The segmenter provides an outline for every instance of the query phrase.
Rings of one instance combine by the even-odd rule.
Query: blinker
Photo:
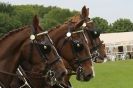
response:
[[[73,43],[72,44],[75,51],[78,52],[82,51],[84,47],[83,44],[78,41],[73,41]]]
[[[95,29],[91,30],[90,31],[91,35],[93,39],[95,39],[99,37],[100,35],[100,31],[99,31]]]
[[[39,47],[40,51],[44,54],[49,54],[51,51],[51,46],[47,44],[43,45],[45,44],[37,44]]]

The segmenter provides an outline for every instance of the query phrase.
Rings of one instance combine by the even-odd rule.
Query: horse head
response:
[[[32,34],[30,36],[30,41],[29,39],[25,41],[25,43],[23,45],[23,51],[22,49],[23,56],[27,57],[26,58],[30,57],[30,58],[32,57],[31,63],[32,61],[34,64],[33,68],[32,66],[32,71],[30,72],[33,72],[44,73],[44,74],[47,79],[47,81],[51,82],[52,81],[58,81],[58,82],[62,81],[64,76],[67,74],[67,70],[66,70],[62,60],[60,56],[59,56],[55,47],[54,48],[54,44],[50,37],[48,32],[46,30],[44,33],[39,25],[39,19],[35,16],[33,20]]]
[[[52,40],[56,41],[55,42],[55,45],[59,53],[70,66],[71,68],[67,70],[72,70],[76,72],[77,78],[78,80],[87,81],[91,79],[94,75],[92,63],[90,52],[87,42],[88,42],[85,35],[84,34],[83,30],[79,31],[77,31],[80,27],[83,22],[77,23],[78,24],[73,23],[71,20],[56,28],[49,33],[53,34],[51,36]]]
[[[83,22],[82,28],[85,32],[85,34],[89,42],[88,41],[89,48],[90,46],[90,51],[92,55],[94,63],[95,62],[102,62],[104,61],[106,57],[105,44],[104,45],[103,41],[100,40],[100,31],[96,29],[95,28],[94,22],[88,17],[89,15],[89,8],[87,8],[84,6],[81,11],[81,14],[74,17],[72,19],[73,22],[79,22],[79,23]]]

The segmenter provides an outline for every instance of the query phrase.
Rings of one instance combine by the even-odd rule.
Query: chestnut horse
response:
[[[75,56],[74,58],[71,53],[78,53],[82,55],[81,53],[85,53],[84,54],[86,53],[83,51],[79,53],[78,51],[82,50],[82,45],[84,40],[85,41],[87,41],[87,45],[89,46],[88,48],[90,51],[92,56],[93,54],[94,56],[94,51],[93,50],[95,47],[98,53],[98,57],[97,58],[101,59],[99,60],[104,60],[104,59],[106,55],[105,50],[105,46],[102,41],[101,41],[99,37],[100,35],[98,32],[95,36],[94,34],[95,37],[93,37],[94,32],[95,34],[94,28],[93,30],[94,25],[92,25],[89,18],[88,17],[89,13],[88,12],[88,8],[87,10],[85,6],[82,9],[81,14],[73,17],[71,17],[71,24],[73,25],[69,26],[69,24],[67,30],[63,30],[63,27],[62,29],[60,28],[64,26],[62,25],[57,31],[57,28],[56,27],[53,31],[57,32],[59,34],[65,34],[63,35],[62,36],[61,38],[60,35],[52,35],[54,36],[58,36],[53,38],[55,39],[52,40],[56,40],[55,43],[58,50],[60,54],[60,55],[64,57],[64,63],[66,67],[67,68],[69,73],[65,78],[65,84],[67,84],[68,85],[63,88],[71,88],[71,84],[70,84],[69,80],[71,76],[72,71],[75,71],[76,71],[77,77],[78,80],[87,81],[89,81],[91,77],[92,76],[88,74],[88,76],[84,76],[83,73],[81,76],[82,71],[85,71],[85,69],[86,68],[81,67],[80,69],[80,67],[76,70],[75,69],[75,67],[76,69],[75,64],[73,60],[75,60]],[[80,38],[83,40],[82,42],[76,42],[76,43],[72,45],[76,46],[74,49],[78,52],[71,52],[74,50],[68,50],[70,49],[69,46],[70,48],[69,44],[67,47],[67,43],[70,43],[70,41],[65,39],[68,39],[72,37],[78,36],[78,34],[76,33],[80,33],[84,34],[84,39],[83,37],[76,37],[79,39],[75,39],[75,40],[80,41],[81,41]],[[86,71],[91,72],[92,72],[93,76],[94,75],[94,71],[92,71],[92,63],[91,61],[89,62],[84,62],[84,60],[87,61],[84,59],[82,57],[83,62],[82,66],[88,67],[88,69],[86,69]],[[68,31],[72,32],[70,31],[75,31],[76,29],[77,31],[77,32],[72,33],[67,33],[70,37],[68,38],[63,37],[64,35],[65,37],[67,31]],[[50,88],[60,88],[59,86],[55,85],[52,87]],[[70,28],[71,28],[73,27],[76,28],[71,30]],[[56,45],[56,41],[58,40],[58,42]],[[89,34],[88,31],[92,33]],[[85,27],[84,24],[84,23],[86,23]],[[76,34],[77,35],[72,35],[72,34]],[[85,50],[87,47],[84,47]],[[81,30],[79,31],[78,31],[79,29]],[[79,46],[81,47],[77,48]],[[89,52],[88,50],[87,52]],[[73,38],[72,39],[74,40]],[[85,77],[87,78],[84,78]]]
[[[81,34],[85,34],[82,32],[77,32],[72,33],[72,37],[70,32],[77,30],[79,30],[76,28],[79,28],[84,22],[86,23],[85,27],[82,27],[82,28],[85,32],[86,37],[87,35],[88,44],[92,55],[96,54],[92,51],[96,51],[94,49],[95,47],[97,51],[99,54],[97,55],[101,55],[100,58],[102,60],[103,60],[105,55],[106,55],[104,49],[105,51],[105,47],[104,45],[100,39],[99,36],[101,34],[97,33],[98,34],[94,35],[95,32],[93,28],[94,27],[90,21],[90,19],[88,17],[89,13],[88,12],[88,8],[87,10],[85,6],[82,8],[82,12],[81,15],[76,16],[72,17],[71,21],[64,24],[49,31],[49,34],[52,39],[53,40],[55,45],[58,50],[58,51],[63,58],[64,56],[64,61],[65,65],[69,72],[71,74],[71,71],[77,71],[77,79],[80,80],[86,81],[90,80],[90,79],[94,73],[92,69],[92,64],[91,60],[87,62],[85,62],[89,59],[78,58],[79,56],[76,55],[77,53],[82,56],[83,54],[85,55],[84,51],[81,49],[83,49],[83,45],[82,46],[83,41],[81,41],[82,39],[85,40],[87,40],[83,38],[83,36],[81,37]],[[70,75],[66,76],[66,77],[65,83],[67,84],[67,87],[65,85],[65,88],[68,88],[70,87],[69,80],[71,75]],[[83,68],[85,67],[78,66],[75,64],[75,60],[77,62],[82,62],[83,60],[83,63],[79,63],[77,64],[82,64],[82,66],[90,67],[87,69]],[[88,76],[84,76],[84,74],[81,74],[83,70],[85,74],[85,70],[88,70],[88,73],[92,73],[90,74],[92,75],[88,74]],[[52,87],[54,88],[58,88],[60,87],[56,85]],[[69,32],[68,35],[70,37],[67,37],[65,36],[67,32]],[[78,36],[79,34],[81,38],[81,39]],[[85,47],[84,47],[85,50],[87,48]],[[79,59],[79,61],[76,59],[77,58]],[[88,32],[89,30],[90,34]],[[77,37],[77,39],[73,39],[76,38]],[[51,88],[50,85],[48,88],[50,87]],[[89,56],[90,58],[90,53]],[[87,52],[89,52],[88,50]],[[42,86],[41,88],[43,88]]]
[[[99,37],[100,35],[100,31],[99,31],[96,29],[95,28],[94,22],[89,18],[89,8],[86,8],[85,5],[82,9],[81,14],[77,15],[73,17],[72,18],[73,23],[74,22],[78,22],[82,20],[84,20],[84,23],[82,28],[84,29],[86,36],[89,42],[88,42],[90,49],[91,55],[92,53],[93,61],[96,62],[100,62],[98,61],[103,62],[106,58],[105,43],[104,45],[103,41],[101,41]]]
[[[100,63],[103,62],[106,56],[105,48],[105,44],[103,44],[103,40],[102,42],[99,37],[100,35],[100,33],[96,30],[94,30],[94,24],[90,19],[89,17],[88,19],[89,11],[85,6],[82,8],[81,14],[71,17],[71,19],[72,23],[76,24],[77,23],[83,22],[83,24],[81,28],[83,30],[84,30],[85,35],[88,41],[88,46],[89,46],[93,61],[98,62],[99,62],[100,59]],[[67,87],[65,88],[71,88],[71,84],[70,84],[69,80],[71,76],[71,72],[70,75],[66,76],[66,80],[65,81],[67,85]],[[67,64],[67,61],[64,61],[64,62],[66,66],[66,68],[70,68],[71,66],[69,65],[69,61]],[[55,88],[54,86],[53,88]]]
[[[21,75],[16,75],[15,73],[19,65],[20,64],[25,61],[30,63],[32,67],[28,73],[32,72],[30,73],[34,75],[32,76],[40,75],[38,76],[43,76],[45,73],[47,65],[48,63],[50,69],[51,70],[55,72],[55,76],[57,77],[57,81],[59,79],[66,74],[66,70],[63,63],[61,59],[56,53],[56,52],[52,47],[49,52],[49,50],[48,49],[48,53],[46,49],[50,46],[50,44],[45,44],[44,37],[45,36],[39,36],[40,32],[42,32],[41,28],[39,27],[38,26],[38,20],[36,20],[36,15],[33,20],[33,25],[31,26],[27,26],[10,32],[2,38],[0,40],[0,77],[0,86],[4,88],[9,88],[9,86],[11,82],[13,77],[15,76],[19,77]],[[31,34],[37,35],[35,36],[31,36]],[[48,70],[49,72],[49,69],[47,69]],[[47,52],[47,56],[46,54]],[[46,53],[45,51],[46,50]]]
[[[80,22],[76,22],[76,23],[71,20],[70,21],[70,22],[64,24],[57,28],[56,28],[49,32],[52,33],[51,37],[55,43],[55,45],[60,55],[64,58],[63,60],[66,67],[68,70],[69,74],[66,78],[64,82],[68,85],[63,88],[69,88],[70,86],[70,85],[69,81],[70,77],[69,75],[74,71],[75,73],[76,71],[76,76],[77,80],[82,81],[89,81],[93,76],[94,78],[94,72],[93,67],[92,60],[90,52],[90,47],[88,47],[88,41],[85,35],[84,30],[81,29],[79,32],[79,30],[81,26],[82,26],[84,21],[81,20]],[[59,88],[59,86],[55,86],[57,85],[53,86],[53,88]],[[56,35],[57,32],[59,34],[57,35]],[[56,32],[55,35],[54,32],[55,32]],[[54,37],[55,36],[57,37]]]
[[[92,62],[90,51],[87,42],[88,44],[88,42],[85,35],[83,30],[81,31],[75,31],[82,26],[83,22],[84,21],[78,22],[76,24],[70,21],[69,21],[65,23],[64,24],[54,28],[48,31],[48,33],[51,39],[53,40],[54,44],[58,51],[60,56],[62,56],[66,67],[69,71],[71,74],[71,71],[75,71],[77,76],[77,80],[85,81],[89,81],[94,75],[94,72]],[[65,83],[66,85],[62,85],[63,86],[65,86],[67,88],[66,86],[67,85],[69,84],[66,82]],[[41,88],[47,88],[46,86],[42,87],[38,87]],[[56,88],[54,85],[53,88]],[[50,84],[49,86],[48,88],[50,87]],[[59,87],[58,85],[57,88]],[[35,88],[37,88],[36,86]]]

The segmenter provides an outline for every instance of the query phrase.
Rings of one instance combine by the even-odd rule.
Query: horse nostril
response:
[[[77,73],[82,73],[83,71],[83,69],[80,65],[77,70]]]
[[[90,81],[89,80],[94,77],[92,73],[87,75],[86,76],[84,80],[86,81]]]

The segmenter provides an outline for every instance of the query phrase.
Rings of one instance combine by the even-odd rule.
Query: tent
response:
[[[100,35],[100,39],[103,40],[106,46],[106,49],[107,55],[115,56],[117,58],[123,58],[121,57],[125,58],[128,53],[129,55],[128,56],[130,55],[130,59],[132,55],[129,54],[131,54],[133,53],[133,32],[120,32],[118,33],[105,33]]]

